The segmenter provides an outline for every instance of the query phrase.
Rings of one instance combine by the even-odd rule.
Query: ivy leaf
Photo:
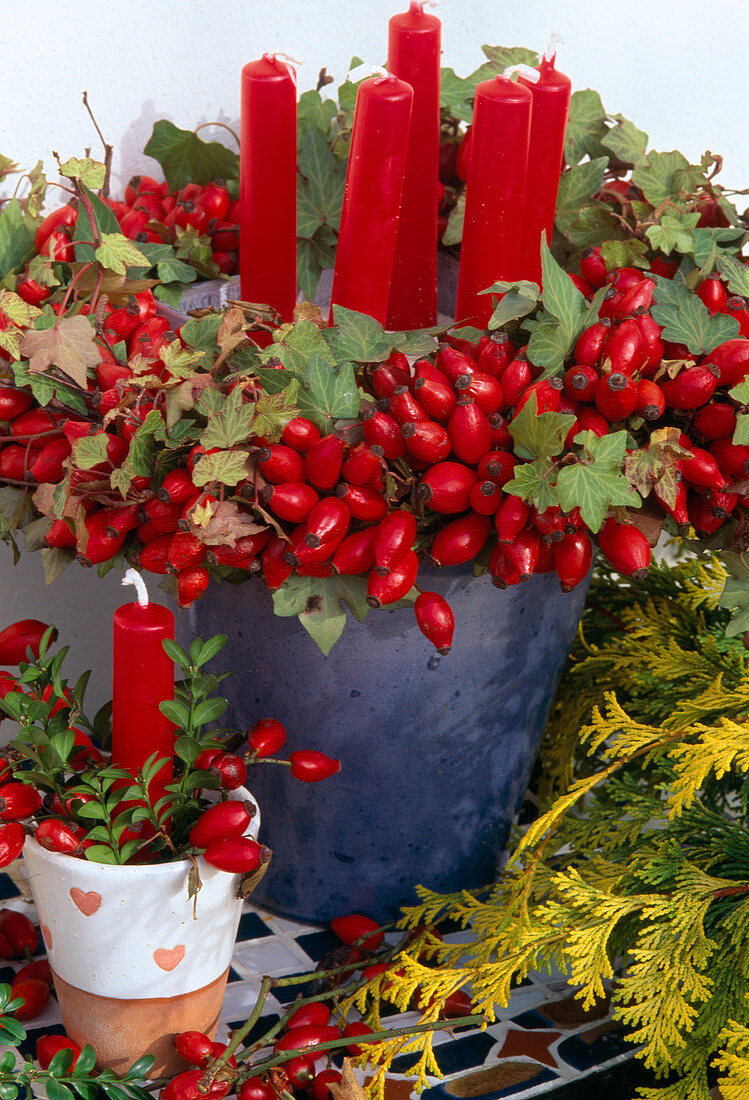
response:
[[[150,411],[131,439],[128,455],[122,467],[130,476],[150,476],[154,473],[155,464],[166,438],[166,432],[165,425],[160,413],[155,409]]]
[[[76,468],[84,470],[88,470],[107,460],[107,445],[108,437],[106,433],[100,432],[95,434],[75,440],[73,444],[73,457]]]
[[[189,182],[204,184],[213,179],[238,179],[238,155],[218,142],[205,142],[193,132],[180,129],[168,120],[163,119],[156,122],[144,152],[148,156],[152,157],[161,165],[171,191],[179,190]]]
[[[608,162],[606,157],[600,157],[574,166],[562,174],[560,178],[556,210],[556,217],[567,215],[572,215],[576,218],[579,210],[589,199],[599,191],[603,182],[604,172]]]
[[[458,245],[462,240],[464,225],[466,198],[466,191],[464,188],[460,193],[456,202],[449,214],[446,228],[442,236],[442,244],[446,247]]]
[[[497,72],[502,73],[509,67],[522,64],[537,68],[540,62],[539,55],[534,51],[524,47],[507,47],[482,45],[482,51]]]
[[[537,284],[526,280],[513,283],[501,281],[493,285],[491,292],[501,294],[487,326],[490,331],[500,328],[512,321],[520,319],[533,311],[537,306],[541,290]]]
[[[584,297],[567,274],[554,259],[543,237],[541,246],[542,280],[543,285],[542,302],[546,311],[552,317],[550,322],[543,322],[533,329],[528,345],[528,358],[537,366],[542,367],[549,375],[560,369],[579,334],[590,319],[591,312]]]
[[[647,161],[646,154],[648,135],[639,129],[631,122],[621,116],[614,116],[617,120],[616,125],[609,129],[605,137],[601,139],[601,144],[612,153],[614,157],[623,162],[635,167]]]
[[[725,249],[737,249],[745,239],[745,231],[740,227],[723,227],[719,228],[697,228],[694,232],[694,258],[698,266],[706,270],[711,270]]]
[[[41,316],[42,310],[37,307],[25,302],[19,295],[6,289],[0,289],[0,311],[6,315],[14,324],[25,327],[31,326],[37,317]]]
[[[254,431],[253,423],[255,411],[254,403],[244,401],[241,387],[235,387],[227,398],[221,409],[210,418],[208,425],[201,437],[201,443],[208,450],[215,447],[226,449],[246,441]],[[202,459],[200,464],[211,456],[207,456]]]
[[[191,266],[178,259],[173,253],[170,259],[159,261],[156,266],[157,277],[164,283],[178,282],[183,283],[192,283],[197,277],[197,271]]]
[[[728,288],[732,293],[745,297],[749,296],[749,268],[734,255],[721,254],[716,258],[716,265],[720,274],[727,282]]]
[[[567,164],[575,165],[587,154],[592,160],[606,154],[602,146],[602,139],[607,135],[606,114],[599,93],[593,90],[587,89],[574,92],[571,97],[565,140],[564,158]]]
[[[235,486],[247,476],[246,464],[247,456],[246,451],[225,450],[203,456],[200,461],[195,467],[193,474],[193,481],[196,486],[201,487],[211,482],[217,481],[230,486]]]
[[[729,575],[726,580],[724,588],[718,601],[718,606],[733,610],[734,614],[726,630],[726,637],[734,637],[749,630],[749,571],[739,555],[725,550],[721,555],[721,561],[728,571]]]
[[[298,194],[297,231],[300,237],[310,237],[324,224],[336,230],[340,227],[346,169],[331,151],[326,137],[316,128],[308,126],[298,151],[298,170],[302,177],[298,181]]]
[[[689,169],[689,163],[679,151],[663,152],[651,151],[646,157],[634,170],[632,176],[632,183],[641,189],[644,196],[651,205],[656,207],[668,199],[677,197],[681,188],[679,180],[675,179],[676,173],[682,173]]]
[[[749,415],[740,413],[737,417],[736,425],[732,439],[732,443],[743,445],[749,444]]]
[[[607,240],[621,238],[625,231],[606,204],[599,202],[591,202],[576,211],[561,211],[556,220],[557,228],[577,250],[601,245]]]
[[[273,359],[279,359],[287,371],[292,371],[302,375],[309,356],[315,354],[326,357],[332,366],[334,360],[319,327],[313,321],[301,321],[290,325],[284,325],[276,331],[276,340],[262,351],[260,358],[264,364]]]
[[[388,357],[394,343],[391,335],[385,333],[382,325],[375,319],[365,314],[336,305],[334,326],[325,330],[321,335],[338,362],[350,361],[363,363],[382,361]]]
[[[60,168],[60,174],[65,177],[77,179],[88,188],[92,190],[99,190],[103,187],[106,176],[106,165],[87,157],[82,159],[71,157]]]
[[[95,250],[95,258],[102,266],[119,274],[126,274],[127,268],[141,266],[147,262],[146,258],[136,245],[121,233],[105,233],[102,237],[101,245]]]
[[[670,342],[685,344],[692,353],[699,354],[709,352],[725,341],[736,336],[740,330],[737,319],[718,313],[711,315],[705,304],[680,281],[655,276],[656,288],[654,292],[651,313],[654,319],[663,329],[663,339]]]
[[[646,230],[646,235],[653,248],[667,254],[675,250],[683,254],[692,254],[694,247],[694,236],[692,231],[697,225],[701,215],[697,212],[677,216],[672,214],[664,214],[659,224],[653,225]]]
[[[569,413],[545,412],[538,414],[536,394],[532,393],[529,399],[509,424],[509,431],[514,441],[514,450],[519,457],[527,459],[547,459],[561,452],[566,437],[575,422],[574,414]]]
[[[668,507],[673,508],[676,503],[678,487],[681,477],[679,465],[680,460],[689,457],[689,452],[679,445],[678,441],[680,433],[678,428],[666,427],[653,432],[647,445],[633,450],[626,454],[624,460],[624,469],[625,475],[630,484],[644,499],[652,490],[657,487],[659,499]]]
[[[468,80],[458,76],[451,67],[443,67],[440,72],[440,103],[455,119],[471,123],[472,117],[471,101],[475,91],[475,86]]]
[[[288,386],[277,394],[260,393],[256,403],[253,433],[262,436],[272,442],[278,442],[285,427],[289,421],[299,414],[298,400],[299,384],[297,379],[293,378]]]
[[[749,405],[749,380],[745,380],[732,387],[728,392],[730,397],[740,404],[745,405]]]
[[[648,269],[651,265],[648,257],[649,251],[645,242],[631,238],[624,240],[612,240],[601,243],[601,254],[609,272],[621,266],[633,266]]]
[[[0,215],[0,278],[4,278],[12,271],[21,266],[34,251],[34,235],[24,222],[22,207],[16,198],[11,198],[4,206]]]
[[[333,365],[327,359],[315,354],[309,358],[297,397],[297,404],[301,415],[307,417],[324,433],[331,431],[337,419],[354,419],[359,414],[360,396],[353,366],[349,363]]]
[[[344,576],[324,578],[304,577],[293,575],[273,593],[274,613],[281,617],[296,616],[326,656],[340,636],[346,623],[345,603],[359,623],[363,622],[369,610],[366,600],[366,578]]]
[[[557,483],[562,510],[567,511],[579,506],[582,518],[592,532],[596,533],[600,528],[610,507],[614,505],[637,507],[642,503],[640,496],[630,485],[622,471],[627,435],[626,431],[615,432],[599,439],[592,431],[581,431],[575,438],[575,443],[585,449],[587,456],[579,463],[563,467],[559,472]]]
[[[78,315],[73,317],[61,317],[54,328],[40,331],[27,331],[21,344],[21,352],[29,361],[29,369],[35,373],[43,373],[55,366],[85,390],[87,383],[87,368],[95,366],[102,358],[94,342],[95,332],[87,317]]]
[[[534,505],[541,512],[548,508],[559,504],[559,494],[556,487],[557,469],[549,458],[539,458],[530,463],[520,464],[515,468],[513,479],[504,485],[504,491],[517,496],[523,500]]]
[[[88,212],[82,202],[79,207],[75,231],[75,258],[78,263],[90,263],[95,261],[94,240],[94,232]],[[83,185],[84,192],[91,205],[98,238],[101,240],[105,233],[120,234],[120,227],[114,212],[95,194]]]
[[[337,106],[331,98],[323,100],[319,92],[315,90],[310,90],[302,94],[299,98],[297,106],[297,124],[301,134],[309,125],[319,130],[325,137],[329,135],[331,122],[337,113]]]
[[[218,347],[218,332],[223,317],[219,314],[212,314],[202,318],[191,318],[180,328],[180,338],[191,348],[212,352],[216,351]]]

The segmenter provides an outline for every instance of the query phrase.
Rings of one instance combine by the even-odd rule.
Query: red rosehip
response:
[[[341,766],[339,760],[331,758],[316,750],[298,750],[290,754],[289,759],[291,763],[291,774],[298,780],[310,783],[320,781],[329,777],[338,772]]]

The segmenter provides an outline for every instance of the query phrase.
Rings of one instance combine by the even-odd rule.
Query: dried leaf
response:
[[[266,526],[256,522],[251,514],[232,501],[224,501],[217,504],[198,505],[186,516],[192,533],[197,534],[205,544],[235,546],[239,538],[260,532]]]
[[[85,390],[87,383],[87,368],[100,363],[101,355],[94,342],[95,332],[87,317],[80,315],[60,318],[54,328],[28,332],[21,343],[21,354],[29,359],[29,369],[36,373],[44,373],[54,365]]]
[[[359,1083],[355,1074],[353,1060],[347,1057],[343,1059],[341,1083],[330,1082],[328,1087],[334,1100],[369,1100],[367,1092]]]

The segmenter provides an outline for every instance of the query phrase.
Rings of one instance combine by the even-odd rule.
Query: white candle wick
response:
[[[557,44],[563,43],[564,39],[559,35],[555,33],[552,33],[546,50],[543,56],[543,59],[548,62],[553,62],[556,55],[557,49],[556,50]]]
[[[132,568],[128,568],[121,582],[122,585],[131,585],[135,586],[138,604],[145,609],[149,604],[149,597],[147,588],[142,575]]]
[[[515,73],[532,83],[538,82],[540,78],[540,73],[535,69],[530,66],[521,63],[508,67],[503,71],[502,76],[506,78],[511,78]]]
[[[356,82],[366,77],[372,77],[387,78],[392,75],[382,66],[369,66],[364,63],[358,65],[348,73],[346,79],[352,82]]]
[[[294,84],[295,88],[297,87],[297,74],[294,66],[304,64],[303,60],[294,58],[283,52],[277,51],[272,51],[262,54],[265,59],[273,61],[279,61],[284,64]]]

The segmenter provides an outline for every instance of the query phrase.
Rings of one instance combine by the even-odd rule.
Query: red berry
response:
[[[33,397],[29,391],[4,385],[0,387],[0,421],[10,421],[28,411],[33,403]]]
[[[407,421],[401,426],[401,433],[406,442],[407,449],[417,460],[432,465],[442,461],[448,457],[452,449],[450,438],[445,428],[441,425],[429,420]]]
[[[395,364],[385,363],[378,364],[372,371],[371,378],[372,391],[377,398],[390,398],[399,387],[408,385],[410,379],[406,361],[406,369]]]
[[[518,497],[513,495],[507,495],[500,505],[495,517],[495,525],[500,543],[511,543],[524,527],[530,515],[530,507]]]
[[[329,757],[316,750],[298,750],[290,754],[291,772],[292,776],[298,780],[309,783],[321,781],[340,771],[340,761]]]
[[[312,486],[304,482],[285,482],[274,486],[269,484],[261,491],[261,498],[279,518],[292,523],[299,523],[304,521],[315,503],[319,500],[319,495]]]
[[[341,472],[343,480],[352,484],[361,485],[367,484],[380,474],[381,466],[381,459],[373,453],[367,443],[362,442],[349,450],[343,463]]]
[[[439,531],[433,541],[430,554],[436,564],[442,566],[460,565],[472,560],[478,553],[488,537],[491,530],[492,522],[490,516],[470,512],[452,521]]]
[[[382,493],[371,485],[349,485],[343,482],[337,486],[336,493],[345,504],[351,516],[358,521],[366,523],[377,523],[384,518],[388,510],[387,502]]]
[[[380,455],[389,461],[393,461],[403,456],[405,452],[405,444],[401,435],[399,422],[394,418],[370,405],[363,405],[361,412],[364,435],[366,441],[376,454]]]
[[[209,582],[210,576],[207,569],[201,566],[195,566],[180,570],[177,574],[177,590],[179,606],[184,608],[188,607],[205,592]]]
[[[233,873],[246,873],[254,871],[268,858],[268,850],[249,837],[224,837],[210,842],[203,854],[203,858],[211,865],[221,870]]]
[[[161,1100],[202,1100],[206,1097],[210,1100],[219,1100],[231,1091],[232,1086],[229,1081],[215,1080],[207,1093],[202,1093],[198,1087],[204,1076],[204,1072],[202,1068],[186,1071],[173,1078],[165,1087],[160,1094]]]
[[[227,790],[235,790],[242,786],[246,780],[247,774],[246,766],[242,758],[233,753],[223,752],[218,755],[211,761],[210,768],[219,774],[222,787]]]
[[[611,321],[607,319],[601,319],[583,331],[576,341],[573,354],[576,364],[594,367],[600,363],[603,349],[611,329]]]
[[[374,1033],[371,1027],[362,1021],[353,1021],[344,1027],[343,1037],[348,1039],[353,1038],[363,1038]],[[349,1042],[346,1049],[354,1056],[359,1056],[365,1053],[367,1049],[367,1045],[362,1045],[358,1043]]]
[[[610,422],[626,419],[636,410],[638,398],[637,386],[631,377],[621,372],[613,372],[603,376],[596,385],[594,396],[595,404],[599,412]]]
[[[305,1005],[300,1006],[289,1018],[286,1025],[289,1030],[294,1028],[308,1025],[313,1026],[324,1026],[329,1023],[330,1015],[330,1007],[321,1001],[315,1001]]]
[[[423,409],[435,420],[445,424],[456,407],[456,396],[446,379],[442,382],[435,378],[420,377],[415,379],[413,386],[414,390]]]
[[[272,535],[261,555],[261,566],[266,583],[269,589],[274,590],[278,588],[286,581],[293,571],[293,566],[287,563],[284,556],[289,546],[289,542],[279,536]]]
[[[312,443],[306,455],[305,464],[307,481],[319,491],[328,491],[334,488],[341,476],[344,448],[342,440],[333,435],[327,435]]]
[[[614,569],[626,576],[632,576],[638,580],[643,579],[648,569],[651,559],[651,549],[646,536],[633,524],[619,523],[613,519],[609,519],[604,524],[598,534],[600,548]]]
[[[408,549],[397,561],[391,565],[390,572],[385,576],[378,573],[373,569],[368,576],[366,601],[370,607],[377,608],[396,602],[406,596],[415,584],[419,565],[418,558],[414,551]]]
[[[646,420],[651,421],[659,419],[665,411],[666,405],[666,400],[663,389],[650,379],[640,378],[637,382],[637,413]]]
[[[42,801],[41,796],[35,788],[22,782],[11,782],[0,786],[0,821],[18,821],[29,817],[39,809]]]
[[[564,535],[560,541],[553,543],[552,547],[553,563],[559,578],[561,588],[563,592],[571,591],[586,577],[592,563],[593,549],[590,539],[585,531],[575,531]]]
[[[305,1050],[316,1047],[322,1043],[331,1042],[340,1038],[340,1033],[337,1027],[327,1024],[311,1023],[293,1027],[284,1033],[282,1037],[275,1042],[274,1051]]]
[[[374,564],[374,541],[377,529],[374,525],[348,536],[340,543],[331,560],[333,571],[342,575],[359,575],[369,571]]]
[[[599,379],[598,371],[593,366],[582,364],[570,366],[564,376],[564,391],[570,399],[583,402],[588,402],[593,400],[596,385]]]
[[[416,495],[434,511],[444,514],[451,514],[465,511],[469,505],[470,492],[479,477],[474,470],[458,462],[446,461],[437,464],[425,472]]]
[[[339,1084],[342,1079],[341,1073],[332,1069],[326,1069],[317,1074],[312,1083],[312,1092],[315,1100],[330,1100],[331,1094],[329,1086],[332,1083]]]
[[[468,397],[460,397],[455,408],[447,423],[447,430],[454,454],[458,460],[469,465],[475,465],[492,446],[491,427],[487,416],[473,399]]]
[[[86,834],[82,832],[78,835],[67,825],[53,818],[45,818],[38,824],[35,834],[35,838],[40,845],[49,851],[74,855],[79,852],[81,841]]]
[[[749,340],[742,337],[735,337],[723,343],[706,355],[703,360],[703,364],[711,364],[717,367],[719,374],[719,380],[718,384],[722,387],[731,387],[744,379],[749,371]]]
[[[31,978],[11,982],[11,997],[20,998],[23,1003],[15,1009],[13,1014],[15,1018],[22,1021],[35,1018],[43,1011],[49,1001],[50,993],[50,987],[44,982],[38,979]]]
[[[174,1043],[178,1053],[184,1060],[193,1065],[198,1066],[205,1064],[212,1055],[213,1044],[211,1039],[203,1033],[198,1031],[188,1031],[174,1035]]]
[[[14,820],[8,823],[0,825],[0,867],[5,867],[19,857],[22,851],[25,839],[25,832],[22,825]]]
[[[73,1056],[70,1068],[75,1066],[81,1051],[74,1042],[63,1035],[44,1034],[37,1039],[35,1048],[36,1058],[42,1070],[47,1070],[55,1055],[62,1050],[70,1050]]]
[[[373,547],[374,569],[385,577],[406,551],[411,549],[416,538],[417,526],[414,515],[405,511],[396,511],[388,514],[378,524],[374,538]]]
[[[280,441],[302,454],[306,454],[309,449],[320,437],[320,432],[312,422],[302,417],[297,417],[289,421],[282,433]]]
[[[258,1077],[252,1077],[242,1083],[237,1092],[237,1100],[278,1100],[278,1095],[271,1085],[267,1082]]]
[[[700,435],[711,441],[732,437],[736,427],[736,411],[733,406],[718,401],[698,409],[695,414],[692,423],[694,430]]]
[[[517,570],[521,580],[528,580],[534,574],[540,551],[540,535],[535,529],[527,527],[515,535],[514,539],[504,546],[504,554],[507,561]]]
[[[283,745],[286,739],[286,730],[282,723],[274,718],[264,718],[256,721],[248,731],[247,738],[249,751],[262,758],[274,755]]]
[[[291,1089],[303,1089],[311,1083],[315,1075],[315,1057],[311,1055],[301,1055],[290,1059],[282,1065]]]
[[[334,918],[331,922],[331,929],[344,944],[358,946],[368,951],[375,951],[382,942],[384,934],[378,922],[366,916],[359,914],[349,914],[344,916]]]
[[[347,532],[352,518],[351,512],[345,503],[337,496],[330,496],[322,499],[313,506],[306,518],[304,540],[310,548],[320,547],[322,543],[340,542]]]
[[[28,660],[27,651],[30,647],[34,658],[38,658],[40,645],[42,637],[49,628],[48,624],[35,619],[25,619],[12,623],[0,632],[0,665],[17,665]],[[55,640],[57,636],[56,629],[51,636],[51,641]]]
[[[682,410],[698,409],[710,400],[718,384],[718,368],[707,364],[702,364],[686,368],[674,377],[665,379],[660,385],[666,402],[669,407]]]
[[[230,799],[215,804],[203,812],[189,834],[189,845],[198,848],[205,848],[213,841],[224,837],[243,836],[252,820],[252,814],[248,808],[252,804]]]

